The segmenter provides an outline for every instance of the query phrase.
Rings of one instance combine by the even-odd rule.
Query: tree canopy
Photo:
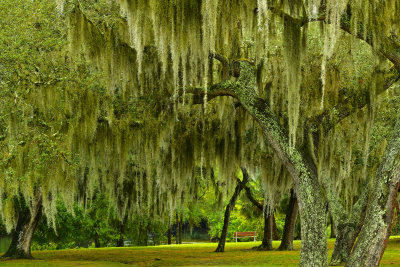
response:
[[[348,266],[378,265],[390,227],[391,207],[399,180],[396,159],[399,152],[397,117],[400,64],[400,3],[395,0],[320,1],[284,0],[182,0],[56,1],[22,1],[19,5],[3,0],[0,7],[8,15],[1,19],[0,43],[8,44],[0,52],[0,154],[0,211],[9,231],[17,226],[18,208],[23,201],[32,209],[36,199],[42,199],[45,216],[52,222],[56,209],[56,196],[61,196],[72,212],[74,201],[84,205],[98,192],[106,193],[121,219],[143,214],[169,220],[176,210],[197,199],[200,183],[209,178],[218,188],[220,203],[234,190],[240,168],[246,168],[252,177],[260,177],[264,195],[264,204],[272,207],[294,187],[298,199],[302,230],[301,266],[327,266],[326,223],[326,205],[338,225],[352,225],[345,236],[351,236]]]

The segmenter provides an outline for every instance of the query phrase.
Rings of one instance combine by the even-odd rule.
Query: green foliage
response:
[[[130,245],[139,245],[161,244],[167,239],[164,235],[167,229],[166,225],[160,222],[147,217],[136,217],[122,221],[119,220],[108,198],[98,192],[88,204],[85,210],[80,205],[75,205],[73,214],[66,209],[62,201],[57,201],[57,214],[55,218],[55,228],[48,225],[44,219],[40,223],[38,228],[35,233],[33,241],[32,250],[70,249],[84,247],[95,247],[97,241],[101,247],[115,247],[121,236],[123,241],[130,241]]]
[[[1,14],[5,14],[0,20],[0,57],[0,89],[1,93],[0,104],[0,178],[0,212],[9,232],[15,225],[17,216],[14,211],[22,203],[21,198],[30,206],[31,200],[42,197],[45,213],[49,223],[53,223],[56,210],[56,201],[58,194],[68,205],[68,209],[72,210],[74,200],[76,166],[73,153],[66,143],[68,133],[76,121],[81,119],[82,114],[75,109],[85,101],[86,92],[99,92],[101,79],[82,62],[77,62],[73,59],[69,59],[66,51],[67,43],[67,35],[65,19],[56,6],[55,1],[2,1],[0,7]]]

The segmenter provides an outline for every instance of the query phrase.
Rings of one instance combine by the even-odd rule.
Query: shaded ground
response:
[[[261,243],[259,242],[226,243],[225,253],[214,253],[217,243],[211,243],[147,247],[115,248],[93,249],[60,250],[56,251],[38,251],[32,253],[35,259],[31,261],[25,260],[0,260],[0,266],[36,266],[40,267],[45,266],[53,267],[88,266],[114,267],[125,266],[194,266],[198,265],[219,266],[297,266],[299,257],[300,242],[296,241],[294,245],[295,251],[286,252],[276,251],[255,251],[251,250],[252,247]],[[400,237],[390,239],[380,266],[400,266]],[[332,252],[334,240],[329,240],[328,246],[330,255]],[[280,242],[274,242],[274,249],[278,248]]]

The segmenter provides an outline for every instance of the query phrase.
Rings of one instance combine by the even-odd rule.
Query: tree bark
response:
[[[176,244],[179,244],[179,238],[180,240],[179,233],[180,235],[179,227],[180,229],[179,225],[180,221],[179,223],[179,216],[177,212],[176,213]]]
[[[298,208],[297,199],[294,191],[292,188],[289,203],[287,209],[284,228],[281,243],[279,247],[279,250],[293,250],[293,246],[294,234],[297,217],[298,212]]]
[[[330,238],[336,238],[336,229],[334,221],[332,217],[332,216],[330,217],[331,221],[331,231]]]
[[[224,222],[221,234],[217,248],[214,252],[224,252],[225,243],[227,235],[230,218],[231,212],[233,210],[236,201],[245,184],[247,183],[248,179],[247,171],[243,168],[242,167],[243,177],[243,181],[238,180],[238,182],[235,188],[234,194],[232,196],[225,210],[224,221]]]
[[[99,233],[98,235],[97,230],[94,235],[95,248],[100,248],[101,246],[101,244],[99,238]]]
[[[350,255],[355,242],[361,230],[365,217],[366,206],[368,201],[367,196],[365,198],[361,212],[353,207],[353,210],[350,219],[344,222],[339,222],[336,228],[336,238],[335,245],[331,260],[331,265],[340,265],[347,262],[349,255]]]
[[[346,262],[350,254],[359,231],[355,225],[351,223],[340,223],[337,227],[337,235],[333,252],[330,265],[334,266],[337,265],[341,265]]]
[[[345,209],[341,201],[336,192],[331,191],[328,183],[326,183],[326,189],[327,197],[329,200],[329,207],[332,221],[335,226],[336,238],[334,249],[330,264],[333,265],[341,265],[347,261],[353,247],[355,241],[359,233],[364,222],[366,208],[368,203],[369,189],[369,182],[367,181],[363,187],[362,191],[357,201],[353,206],[350,215],[346,214]]]
[[[392,230],[392,223],[394,208],[394,202],[397,201],[397,191],[399,187],[398,182],[396,185],[392,185],[385,189],[385,193],[381,195],[381,199],[373,200],[372,198],[376,197],[379,198],[374,191],[371,197],[372,203],[371,202],[372,208],[368,207],[369,210],[365,217],[365,222],[360,230],[358,230],[360,233],[356,243],[347,263],[346,266],[378,266],[382,257]],[[380,217],[378,213],[372,214],[368,214],[368,212],[376,212],[381,211],[384,209]],[[379,223],[376,226],[375,223]]]
[[[26,207],[21,207],[18,215],[18,219],[16,228],[12,236],[12,240],[10,246],[8,250],[2,257],[8,257],[18,259],[32,259],[31,250],[31,244],[33,235],[40,220],[42,213],[42,199],[41,195],[35,199],[35,203],[33,205],[32,210],[30,210]]]
[[[386,149],[384,157],[380,165],[376,171],[373,180],[370,201],[366,213],[365,222],[362,227],[361,231],[351,255],[350,256],[346,266],[378,266],[387,244],[391,231],[391,225],[393,217],[393,212],[399,185],[400,163],[399,159],[400,155],[400,119],[398,119],[395,128],[396,130]]]
[[[179,221],[179,244],[182,244],[183,228],[182,230],[183,219],[183,216],[181,213]]]
[[[297,224],[297,230],[298,230],[297,234],[295,238],[296,240],[300,240],[302,239],[301,234],[301,225],[300,218],[297,222],[296,220]]]
[[[123,220],[121,221],[118,220],[119,228],[119,238],[118,238],[116,246],[119,247],[124,247],[124,238],[125,226],[127,222],[127,216],[124,216]]]
[[[273,249],[272,243],[273,239],[273,211],[270,212],[268,209],[269,208],[265,208],[264,215],[264,231],[262,243],[260,246],[256,247],[257,250],[266,251],[268,251]]]
[[[172,240],[171,225],[169,221],[168,228],[167,236],[168,238],[168,245],[171,245],[172,244]]]
[[[272,221],[272,230],[273,240],[278,241],[276,240],[280,240],[280,238],[277,227],[276,223],[275,216],[273,216]]]
[[[398,211],[395,214],[396,218],[394,218],[393,222],[395,222],[395,226],[394,224],[396,230],[395,234],[398,235],[399,233],[398,229],[399,223],[399,219],[398,221],[399,217],[400,207],[399,201],[396,200],[394,203],[395,207],[395,211]],[[393,224],[392,227],[393,229]]]

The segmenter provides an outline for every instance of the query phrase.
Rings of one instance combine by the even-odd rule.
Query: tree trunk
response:
[[[399,201],[395,201],[394,203],[395,207],[395,211],[398,211],[395,214],[396,218],[394,218],[395,220],[394,219],[395,225],[394,224],[395,228],[395,234],[398,235],[399,235],[399,230],[398,232],[399,226],[398,228],[399,224],[399,219],[398,221],[399,217],[400,207]],[[392,227],[393,229],[393,226]]]
[[[341,265],[344,263],[346,263],[356,240],[361,230],[362,226],[364,222],[366,207],[368,202],[368,195],[364,196],[362,195],[366,193],[362,193],[359,199],[356,204],[353,208],[350,218],[343,222],[338,222],[336,229],[336,239],[334,249],[331,260],[331,265]],[[363,206],[358,207],[360,203]]]
[[[324,198],[321,197],[323,193],[317,177],[316,168],[311,158],[307,153],[305,148],[302,152],[289,144],[287,134],[279,124],[275,116],[269,107],[266,101],[258,97],[255,88],[256,84],[255,73],[255,68],[247,62],[241,61],[240,63],[240,73],[238,78],[235,82],[227,81],[220,83],[219,87],[225,89],[229,89],[234,93],[234,97],[240,100],[241,104],[258,123],[262,129],[265,136],[272,149],[279,158],[292,177],[294,183],[299,206],[302,237],[300,259],[300,266],[328,266],[328,261],[326,227],[325,204]]]
[[[250,201],[263,212],[264,216],[264,232],[262,244],[259,246],[254,248],[254,249],[259,250],[272,250],[272,241],[274,234],[274,228],[275,228],[277,232],[274,215],[272,211],[272,214],[267,214],[268,212],[268,208],[264,210],[263,205],[256,200],[252,195],[250,187],[246,185],[243,185],[247,196]],[[248,181],[249,177],[246,169],[243,169],[243,175]]]
[[[172,244],[172,240],[171,225],[169,221],[168,228],[167,236],[168,238],[168,245],[171,245]]]
[[[396,131],[388,145],[383,159],[380,165],[376,171],[372,185],[373,189],[371,193],[370,202],[368,206],[364,223],[354,248],[346,266],[378,266],[385,249],[389,237],[391,232],[391,225],[393,217],[393,212],[399,185],[400,163],[399,159],[400,155],[400,121],[398,118],[396,126]]]
[[[279,247],[279,250],[293,250],[293,246],[294,234],[296,223],[298,211],[298,207],[297,200],[294,190],[292,188],[289,203],[287,209],[284,228],[281,243]]]
[[[274,215],[272,218],[272,230],[273,240],[278,241],[276,240],[280,240],[280,238],[277,227],[275,217]]]
[[[227,235],[230,218],[231,212],[233,209],[235,205],[235,203],[240,193],[244,187],[244,186],[247,182],[248,175],[244,175],[248,173],[247,172],[244,168],[242,168],[243,176],[243,181],[238,180],[238,182],[233,195],[231,198],[229,203],[226,208],[224,218],[224,222],[222,230],[217,249],[216,248],[215,252],[224,252],[225,243]]]
[[[94,235],[95,248],[100,248],[101,246],[101,244],[99,238],[99,233],[98,235],[97,230]]]
[[[179,221],[179,244],[182,244],[183,228],[182,230],[183,226],[183,216],[181,213]]]
[[[337,227],[337,235],[333,252],[330,265],[343,265],[347,260],[350,254],[353,247],[355,241],[360,230],[357,231],[356,225],[349,223],[340,223]]]
[[[142,223],[141,219],[139,219],[138,226],[137,231],[138,229],[138,244],[139,246],[143,246],[144,245],[143,232]]]
[[[119,223],[119,238],[118,238],[116,246],[119,247],[124,247],[124,238],[125,226],[127,218],[127,216],[125,216],[125,217],[122,221],[118,221]]]
[[[382,257],[391,233],[393,214],[395,202],[396,201],[399,184],[390,184],[391,181],[384,182],[382,181],[376,181],[379,185],[379,189],[372,191],[371,202],[368,208],[363,227],[362,225],[361,231],[353,250],[346,265],[347,266],[378,266]],[[396,166],[396,176],[398,176],[400,172],[399,166]],[[383,214],[380,217],[379,214]]]
[[[262,243],[260,246],[256,247],[257,250],[261,250],[268,251],[273,249],[272,245],[273,229],[273,211],[270,212],[267,207],[266,209],[265,207],[264,218],[264,231]]]
[[[124,247],[124,242],[123,235],[120,235],[117,241],[116,246],[117,247]]]
[[[336,232],[335,228],[336,229],[334,221],[331,215],[331,233],[330,238],[336,238]]]
[[[179,238],[180,240],[179,233],[180,235],[179,228],[180,228],[179,225],[179,217],[177,211],[176,213],[176,244],[179,244]]]
[[[331,220],[336,233],[336,239],[334,249],[331,260],[331,265],[341,265],[346,262],[356,239],[360,231],[364,221],[366,208],[368,203],[369,191],[369,179],[365,184],[357,201],[353,206],[350,214],[349,215],[345,212],[345,208],[340,198],[337,193],[331,190],[330,182],[325,182],[326,193],[329,203],[329,208],[331,216]]]
[[[32,238],[41,217],[42,213],[42,199],[41,195],[36,199],[31,211],[26,207],[22,207],[18,215],[18,219],[16,228],[12,236],[12,240],[10,246],[8,250],[2,257],[9,257],[19,259],[32,259],[31,250],[31,246]]]
[[[347,261],[359,233],[364,222],[366,206],[368,202],[368,197],[362,196],[361,195],[360,200],[363,201],[362,206],[360,211],[357,206],[358,205],[354,205],[352,213],[350,217],[338,222],[336,227],[333,229],[336,229],[336,239],[333,253],[331,259],[330,265],[341,265]],[[331,221],[334,223],[334,220]]]

